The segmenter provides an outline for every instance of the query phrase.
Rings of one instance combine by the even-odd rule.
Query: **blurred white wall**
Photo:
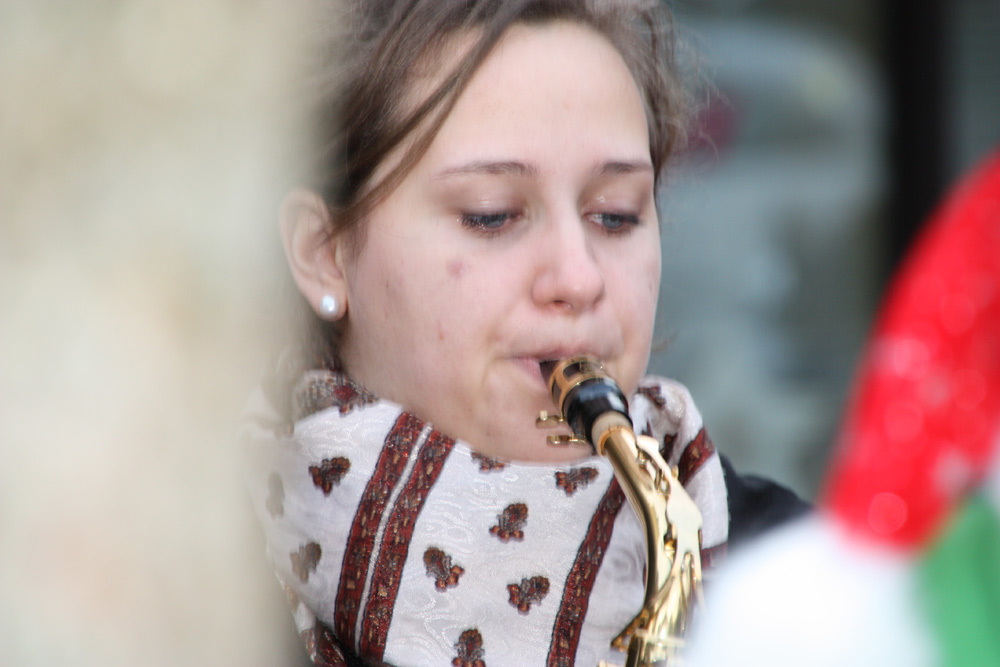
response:
[[[288,3],[242,0],[96,0],[86,3],[1,0],[0,13],[0,665],[282,665],[290,621],[278,603],[278,588],[263,562],[262,547],[244,497],[235,436],[240,405],[259,375],[263,349],[274,330],[267,304],[273,301],[277,260],[276,209],[291,134],[282,85],[287,81],[295,15]]]

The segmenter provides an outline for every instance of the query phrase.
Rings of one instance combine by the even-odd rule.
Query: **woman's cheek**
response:
[[[464,276],[468,269],[468,266],[465,260],[461,259],[452,259],[447,264],[447,271],[450,277],[456,281],[460,281]]]
[[[655,301],[659,291],[661,276],[662,260],[661,262],[660,239],[658,232],[650,242],[652,249],[649,255],[646,265],[645,272],[650,293]]]

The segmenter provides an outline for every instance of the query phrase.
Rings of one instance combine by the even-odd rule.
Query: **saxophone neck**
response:
[[[620,425],[612,425],[603,432],[596,446],[611,462],[620,485],[634,510],[644,531],[647,568],[644,606],[641,611],[613,642],[615,646],[628,651],[626,667],[650,667],[654,665],[678,666],[690,616],[696,602],[700,602],[702,577],[700,555],[702,521],[700,512],[658,450],[658,443],[652,438],[634,435],[631,430]]]
[[[648,450],[650,445],[645,438],[635,436],[630,422],[620,419],[620,415],[611,412],[594,424],[595,446],[598,453],[608,459],[614,470],[620,486],[639,519],[644,532],[646,547],[646,573],[645,604],[650,604],[664,585],[671,567],[671,555],[662,547],[670,541],[671,526],[667,518],[667,499],[658,488],[658,475],[651,471],[650,465],[656,466],[652,457],[662,459],[656,450],[654,440],[652,456]]]
[[[648,667],[679,664],[678,656],[692,606],[701,596],[701,566],[700,562],[701,516],[696,505],[681,485],[674,470],[664,460],[654,439],[634,434],[625,396],[597,359],[590,357],[578,357],[557,362],[550,372],[549,387],[558,412],[554,417],[542,412],[538,421],[539,426],[551,426],[557,423],[569,425],[574,436],[557,436],[550,441],[586,443],[611,462],[620,486],[636,513],[643,528],[647,552],[645,601],[642,610],[612,643],[615,647],[628,650],[626,667]]]

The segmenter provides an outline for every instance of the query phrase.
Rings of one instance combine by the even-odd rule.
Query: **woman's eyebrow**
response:
[[[601,164],[595,171],[595,175],[625,175],[634,173],[653,172],[653,165],[647,160],[625,160],[623,161],[609,161]]]
[[[446,169],[438,173],[434,178],[441,179],[453,176],[474,174],[495,175],[510,175],[528,178],[538,178],[539,170],[535,166],[516,161],[475,161]]]
[[[538,178],[539,170],[536,166],[522,162],[501,160],[497,161],[484,160],[471,162],[446,169],[436,174],[435,179],[443,179],[453,176],[482,174],[487,175],[509,175],[526,178]],[[594,171],[595,176],[616,175],[624,175],[636,173],[653,172],[653,166],[648,160],[613,160],[602,163]]]

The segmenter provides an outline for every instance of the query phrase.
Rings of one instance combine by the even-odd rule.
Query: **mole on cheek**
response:
[[[448,273],[455,278],[461,278],[467,270],[467,266],[465,262],[460,259],[448,261],[447,267]]]

